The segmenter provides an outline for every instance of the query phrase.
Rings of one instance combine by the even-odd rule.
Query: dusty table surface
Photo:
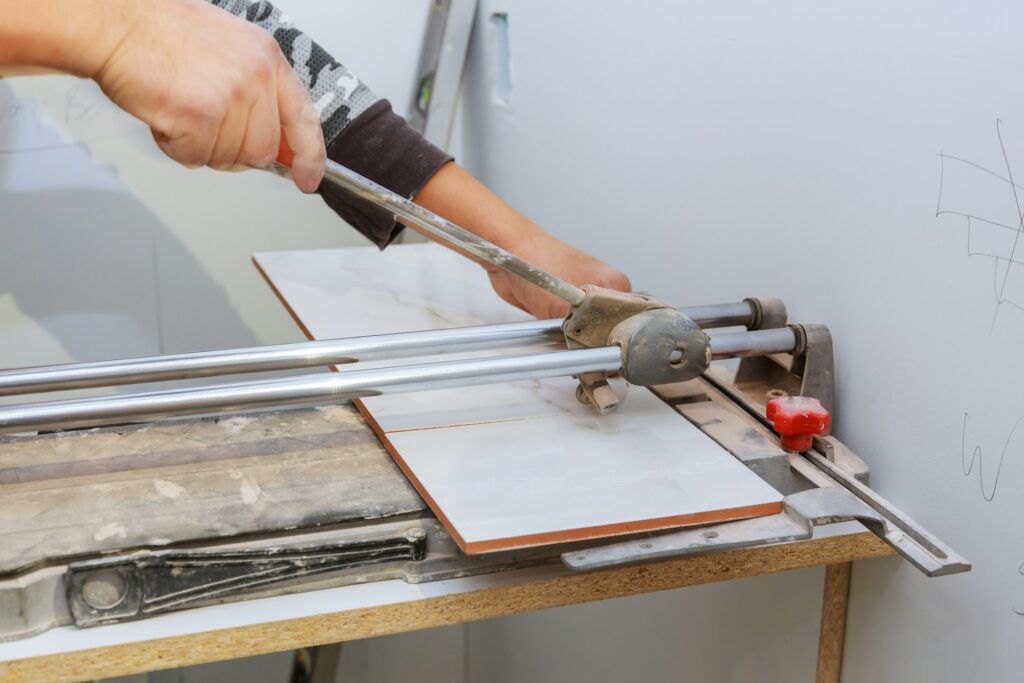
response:
[[[347,404],[322,408],[84,431],[0,440],[0,575],[43,561],[137,547],[159,548],[175,542],[216,539],[295,528],[312,528],[370,517],[381,518],[423,512],[427,509],[355,409]]]

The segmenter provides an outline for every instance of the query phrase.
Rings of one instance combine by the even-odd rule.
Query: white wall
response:
[[[971,574],[929,581],[896,559],[856,565],[844,681],[1020,681],[1024,606],[1021,492],[1024,430],[1012,431],[1024,412],[1021,391],[1024,279],[1015,250],[1021,209],[1006,176],[1024,177],[1024,89],[1018,87],[1024,5],[1005,2],[856,3],[748,2],[535,3],[518,0],[483,0],[466,87],[463,160],[488,183],[552,231],[628,271],[637,286],[683,304],[713,303],[753,295],[782,296],[795,320],[827,322],[836,338],[838,399],[836,432],[870,463],[876,488],[976,563]],[[742,616],[732,611],[733,584],[711,587],[700,612],[687,611],[685,594],[663,597],[673,608],[619,641],[620,648],[596,647],[581,669],[563,670],[565,682],[614,668],[622,653],[647,646],[656,632],[681,630],[693,620],[722,619],[739,635],[709,648],[680,637],[676,652],[650,657],[644,679],[667,675],[678,652],[694,659],[736,656],[772,636],[795,653],[790,662],[755,673],[755,680],[808,680],[803,640],[811,631],[785,639],[772,629],[780,615],[814,623],[821,574],[807,572],[763,581],[768,594]],[[504,634],[515,638],[522,661],[557,658],[563,645],[543,628],[547,615],[522,618]],[[506,98],[495,96],[498,50],[489,14],[508,12],[512,85]],[[941,152],[958,156],[993,172],[947,158],[940,210],[970,213],[1006,227],[960,216],[937,212]],[[641,601],[624,602],[618,619],[639,625],[648,614]],[[563,625],[566,633],[620,628],[582,620]],[[750,679],[737,670],[702,680]],[[1004,160],[994,126],[1003,118]],[[983,449],[971,469],[973,446]],[[965,439],[963,414],[971,414]]]

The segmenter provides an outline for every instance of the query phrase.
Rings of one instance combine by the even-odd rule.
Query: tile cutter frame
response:
[[[774,390],[818,398],[832,408],[832,348],[827,329],[819,325],[787,325],[781,301],[754,298],[732,304],[678,310],[650,296],[574,287],[336,164],[328,169],[329,180],[407,221],[568,301],[572,307],[567,319],[414,333],[4,371],[0,373],[0,396],[350,363],[360,361],[538,344],[566,344],[567,350],[360,370],[199,388],[95,398],[36,402],[0,408],[0,433],[101,426],[167,418],[341,402],[356,397],[572,374],[580,379],[579,397],[602,411],[616,407],[604,380],[608,373],[622,373],[630,382],[658,389],[700,382],[725,396],[755,420],[765,425],[763,400]],[[857,519],[930,577],[970,569],[968,562],[870,489],[856,475],[858,459],[848,454],[834,438],[821,436],[810,451],[787,456],[787,466],[817,486],[788,494],[780,515],[564,551],[560,559],[569,569],[586,570],[710,551],[809,538],[815,525]],[[130,565],[142,571],[138,554],[134,560],[113,558],[75,563],[64,576],[73,621],[82,626],[147,616],[127,609],[123,600],[106,607],[96,600],[95,573]],[[164,609],[177,609],[225,597],[224,587],[212,594],[200,585],[191,595],[164,603]],[[743,358],[734,381],[722,381],[709,363],[719,358]],[[424,547],[382,556],[385,562],[420,562],[428,555]],[[704,328],[745,325],[748,331],[708,336]],[[224,558],[223,550],[180,551],[202,564],[202,556]],[[423,581],[450,575],[451,570],[418,574]],[[430,544],[432,534],[416,534],[416,545]],[[236,588],[242,595],[255,584],[243,581]],[[0,579],[0,594],[13,589]],[[746,462],[755,471],[765,463]]]

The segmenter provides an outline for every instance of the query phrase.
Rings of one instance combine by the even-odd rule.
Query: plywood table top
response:
[[[858,525],[846,524],[818,531],[812,540],[578,574],[555,566],[412,585],[396,580],[278,596],[170,613],[140,621],[84,629],[61,627],[26,640],[0,643],[0,681],[72,681],[104,678],[474,621],[613,598],[893,554],[887,545]]]

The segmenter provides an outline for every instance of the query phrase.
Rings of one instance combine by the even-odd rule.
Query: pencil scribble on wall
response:
[[[993,271],[992,292],[994,305],[992,324],[994,328],[1001,310],[1007,307],[1024,313],[1024,260],[1024,240],[1020,237],[1024,228],[1024,186],[1017,182],[1004,139],[1002,120],[996,119],[995,128],[998,156],[994,156],[994,149],[989,152],[990,162],[985,163],[940,151],[940,177],[936,216],[954,216],[963,220],[967,238],[968,257],[991,259]]]
[[[1011,451],[1011,445],[1021,440],[1015,438],[1018,429],[1024,422],[1024,415],[1015,421],[1007,434],[1000,450],[996,453],[985,450],[977,441],[972,449],[968,447],[969,414],[964,413],[963,418],[961,449],[961,457],[962,473],[964,477],[970,477],[976,472],[982,498],[987,502],[992,502],[996,497],[1007,456]],[[1014,607],[1013,612],[1024,617],[1024,607]],[[1024,577],[1024,562],[1016,567],[1019,574]],[[986,475],[986,465],[989,469]]]
[[[962,221],[966,236],[966,252],[969,258],[990,260],[992,268],[992,317],[990,331],[994,331],[1001,312],[1024,312],[1024,238],[1024,185],[1020,184],[1024,177],[1015,175],[1012,154],[1008,151],[1006,127],[1001,120],[995,119],[995,140],[988,150],[974,150],[969,157],[940,152],[940,176],[936,217],[952,217]],[[980,495],[988,504],[994,500],[1006,475],[1004,466],[1013,463],[1015,453],[1024,446],[1017,433],[1024,423],[1024,416],[1017,419],[1004,435],[979,433],[969,437],[969,415],[965,412],[963,416],[961,450],[961,471],[965,478],[977,479]],[[1024,607],[1013,607],[1014,612],[1024,617]],[[1019,574],[1024,577],[1024,562],[1016,567]],[[994,436],[998,441],[983,448],[983,442],[992,441]]]
[[[997,492],[1005,459],[1018,427],[1024,422],[1024,417],[1019,418],[1013,425],[1006,438],[993,471],[990,476],[986,477],[984,454],[981,445],[975,445],[968,458],[967,438],[969,414],[965,413],[963,419],[963,425],[961,451],[962,472],[965,477],[970,476],[976,469],[981,495],[986,501],[990,502],[994,499]],[[989,483],[985,484],[988,478]]]

